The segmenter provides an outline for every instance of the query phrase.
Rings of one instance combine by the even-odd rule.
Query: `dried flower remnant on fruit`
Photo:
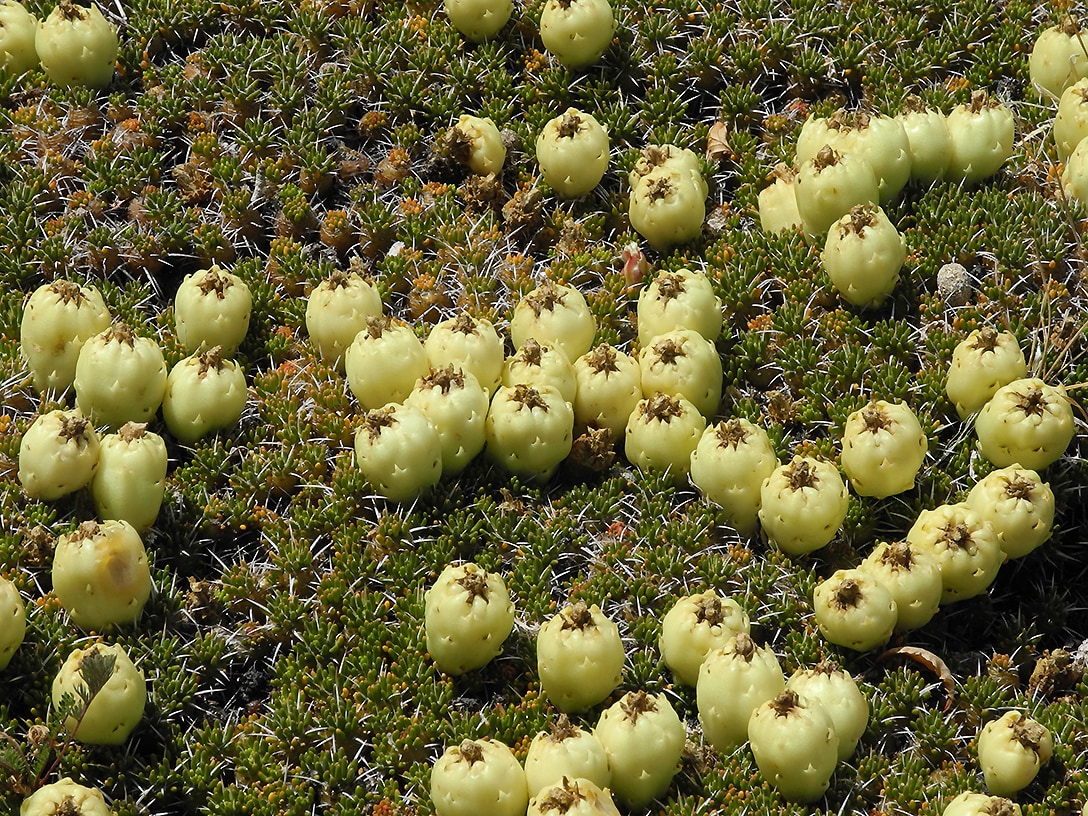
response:
[[[731,652],[734,655],[750,663],[758,654],[758,648],[754,641],[748,634],[741,632],[734,636]]]
[[[487,575],[478,571],[469,571],[455,582],[464,589],[468,595],[468,603],[470,606],[475,599],[479,598],[486,602],[489,597],[489,588]]]
[[[217,371],[222,368],[224,362],[222,356],[222,350],[220,346],[213,346],[213,347],[197,355],[198,371],[198,377],[203,378],[211,371]]]
[[[889,427],[890,421],[885,411],[875,402],[872,402],[862,409],[862,418],[864,422],[866,431],[874,433]]]
[[[451,331],[457,332],[468,336],[480,334],[476,320],[469,312],[463,312],[458,315],[450,326]]]
[[[519,355],[525,364],[531,366],[541,366],[543,350],[541,344],[534,338],[528,338],[519,350]]]
[[[650,397],[646,402],[642,412],[650,419],[669,423],[673,418],[683,415],[683,409],[679,400],[668,395],[660,392]]]
[[[63,0],[59,5],[59,10],[62,17],[67,21],[80,20],[84,19],[84,10],[68,0]]]
[[[346,288],[350,281],[349,273],[336,267],[328,276],[325,282],[328,287],[332,289],[342,288]],[[357,259],[353,257],[352,261],[354,266]],[[355,272],[354,268],[352,271]]]
[[[374,339],[380,339],[383,335],[392,325],[392,319],[386,315],[369,315],[366,319],[366,324],[364,330],[369,338]]]
[[[799,695],[793,689],[788,689],[778,694],[770,703],[774,711],[776,717],[787,717],[791,714],[798,708],[800,701]]]
[[[850,219],[845,223],[841,229],[844,234],[848,234],[853,233],[861,236],[867,228],[875,226],[877,222],[875,205],[871,204],[859,204],[852,207],[849,212]]]
[[[1009,499],[1031,500],[1033,493],[1038,484],[1018,474],[1006,482],[1004,489],[1005,494]]]
[[[50,286],[53,291],[61,302],[65,304],[73,303],[78,306],[87,300],[86,296],[79,285],[67,280],[62,279],[53,282]]]
[[[715,432],[719,441],[718,443],[720,447],[738,449],[741,445],[745,443],[749,436],[749,432],[737,418],[732,418],[723,423],[719,423]]]
[[[658,300],[669,301],[685,293],[686,290],[684,278],[680,275],[672,273],[664,273],[657,278],[655,282],[657,286]]]
[[[618,360],[616,349],[608,344],[601,344],[585,357],[587,365],[597,373],[605,373],[618,372],[619,368],[616,361]]]
[[[567,138],[572,138],[578,134],[582,124],[582,118],[576,113],[568,113],[563,115],[557,128],[557,132],[560,137]]]
[[[621,709],[626,719],[633,723],[637,722],[639,717],[645,714],[656,712],[658,708],[656,701],[648,693],[643,690],[639,690],[626,696],[621,703]]]
[[[829,116],[827,120],[827,124],[829,128],[842,132],[852,130],[859,130],[868,126],[871,117],[865,110],[848,110],[841,107]]]
[[[421,380],[420,389],[439,389],[443,394],[447,394],[454,388],[461,389],[465,388],[465,379],[463,370],[451,364],[432,371]]]
[[[725,620],[722,610],[722,606],[720,598],[714,594],[708,594],[700,598],[696,604],[695,615],[697,621],[701,623],[705,623],[713,627],[721,624]]]
[[[980,89],[972,92],[968,107],[971,113],[977,114],[987,108],[997,107],[1000,103],[984,90]]]
[[[395,414],[395,409],[391,408],[379,408],[367,412],[362,421],[362,429],[365,430],[371,440],[377,439],[381,434],[383,429],[391,427],[396,424],[397,420]]]
[[[1072,37],[1080,34],[1082,30],[1076,18],[1071,14],[1063,17],[1059,25],[1060,31],[1068,36]]]
[[[566,630],[573,629],[584,630],[591,627],[596,628],[593,616],[589,608],[584,601],[579,601],[565,609],[560,613],[562,618],[561,630]]]
[[[879,559],[881,563],[895,569],[904,570],[909,570],[913,567],[915,560],[912,548],[905,542],[901,541],[897,541],[889,544],[881,554]]]
[[[484,758],[483,752],[480,746],[477,742],[470,740],[463,740],[459,747],[459,752],[461,760],[471,765],[477,762],[482,762]]]
[[[212,266],[202,278],[197,285],[203,295],[214,293],[220,300],[224,299],[226,292],[234,283],[227,277],[220,274],[220,269],[216,266]]]
[[[836,589],[833,596],[833,601],[837,608],[844,610],[856,607],[861,599],[862,595],[861,587],[857,581],[851,578],[847,578],[840,583]]]
[[[1046,408],[1047,402],[1041,390],[1037,389],[1033,389],[1027,393],[1015,392],[1014,394],[1017,399],[1017,406],[1022,410],[1025,415],[1034,416],[1042,416]]]
[[[100,532],[100,526],[95,520],[88,520],[81,523],[71,535],[70,540],[73,542],[93,540]]]
[[[540,812],[545,813],[555,810],[562,814],[566,813],[584,799],[578,790],[576,783],[572,783],[564,776],[560,785],[552,787],[547,795],[538,805]]]
[[[1049,737],[1049,732],[1041,723],[1026,717],[1022,717],[1014,722],[1012,726],[1013,737],[1026,749],[1038,753],[1043,741]]]
[[[767,181],[772,184],[780,180],[788,184],[794,183],[797,174],[791,165],[779,161],[772,169],[767,177]]]
[[[565,298],[565,293],[551,281],[547,281],[526,297],[526,301],[538,318],[544,311],[554,311],[557,306],[563,305]]]
[[[130,348],[134,347],[136,336],[132,329],[127,324],[121,323],[113,323],[102,335],[104,342],[115,342],[129,346]]]
[[[552,725],[546,738],[556,743],[560,743],[568,739],[576,738],[581,733],[580,729],[571,722],[566,712],[560,714],[558,718]]]
[[[643,148],[637,166],[641,175],[646,175],[654,169],[666,163],[671,155],[671,151],[662,145],[652,144]]]
[[[525,384],[517,384],[513,388],[511,400],[520,404],[520,406],[531,409],[540,409],[547,413],[550,409],[547,401],[535,387]]]
[[[87,437],[86,432],[89,425],[89,421],[86,417],[66,413],[60,417],[60,430],[58,437],[65,442],[70,441],[75,441],[77,446],[81,449],[87,445]]]
[[[815,168],[818,172],[828,167],[835,166],[840,160],[840,155],[829,145],[825,145],[818,152],[813,162]]]
[[[805,459],[797,459],[790,464],[787,475],[790,488],[795,491],[801,490],[805,488],[813,488],[817,486],[819,482],[818,476],[814,471],[809,461]]]
[[[961,522],[959,523],[950,523],[945,525],[942,533],[938,540],[944,542],[951,548],[969,550],[972,546],[973,540],[970,528],[965,524]]]
[[[994,328],[987,326],[982,328],[977,336],[972,343],[972,347],[984,353],[993,353],[997,347],[1000,335]]]
[[[665,338],[654,345],[653,349],[661,363],[665,365],[672,365],[679,359],[687,356],[683,343],[671,338]]]
[[[118,431],[118,435],[123,442],[130,443],[142,438],[146,435],[147,426],[147,422],[140,422],[128,421]]]
[[[646,192],[649,199],[655,201],[667,198],[674,191],[674,186],[670,178],[664,177],[655,177],[646,182]]]

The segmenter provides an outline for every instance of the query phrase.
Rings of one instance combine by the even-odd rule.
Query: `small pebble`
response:
[[[937,285],[939,293],[947,305],[953,307],[963,306],[969,301],[972,289],[972,283],[971,278],[964,266],[954,261],[943,265],[937,272]]]

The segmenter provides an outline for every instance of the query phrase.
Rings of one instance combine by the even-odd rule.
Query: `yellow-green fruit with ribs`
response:
[[[35,388],[41,393],[50,390],[61,392],[71,386],[80,349],[87,339],[110,326],[111,316],[98,289],[93,286],[82,286],[66,280],[57,280],[38,287],[26,301],[20,328],[20,349],[30,368]]]
[[[126,740],[142,719],[147,701],[146,683],[142,672],[135,666],[125,649],[119,644],[110,645],[97,643],[85,648],[77,648],[72,651],[61,667],[52,684],[52,702],[55,711],[60,707],[65,695],[71,695],[77,703],[77,713],[66,718],[65,725],[77,740],[85,744],[104,745],[119,745]],[[96,694],[88,701],[83,696],[97,681],[103,682]],[[88,703],[81,719],[77,714],[83,703]]]
[[[5,578],[0,577],[0,671],[7,667],[16,651],[22,643],[25,635],[26,625],[25,604],[18,589],[13,582]]]
[[[616,625],[595,605],[589,606],[579,601],[565,607],[542,626],[537,637],[537,665],[542,689],[550,701],[563,712],[582,711],[602,701],[620,684],[625,656],[625,651]]]
[[[14,0],[1,0],[0,5],[0,72],[9,77],[17,77],[36,66],[39,62],[35,46],[37,20],[21,3]]]
[[[75,624],[85,630],[102,631],[110,626],[135,622],[151,594],[152,583],[147,554],[140,536],[128,521],[108,520],[101,523],[85,521],[76,530],[58,538],[53,560],[52,579],[54,593]]]
[[[474,740],[465,739],[456,745],[450,745],[435,762],[430,775],[430,795],[436,816],[525,816],[529,798],[524,770],[508,746],[499,741],[490,739]]]
[[[76,491],[90,483],[98,466],[100,439],[92,424],[78,410],[68,411],[56,409],[36,418],[20,440],[18,476],[24,491],[32,498],[50,501]]]
[[[756,708],[748,724],[748,733],[751,750],[762,775],[789,802],[811,802],[820,798],[828,788],[837,760],[839,739],[832,720],[819,702],[800,695],[792,689],[788,689]]]
[[[427,649],[438,668],[450,675],[459,675],[483,666],[500,653],[504,642],[512,630],[514,622],[514,607],[505,583],[498,573],[488,571],[471,562],[458,565],[448,565],[425,594],[425,634]]]
[[[49,15],[39,22],[35,38],[35,48],[44,70],[53,82],[63,87],[74,86],[102,89],[109,85],[112,78],[119,47],[117,30],[102,14],[97,6],[83,7],[66,0],[62,0]]]
[[[113,816],[113,811],[109,809],[101,790],[76,783],[69,777],[65,777],[56,782],[43,785],[23,801],[20,807],[19,816]]]

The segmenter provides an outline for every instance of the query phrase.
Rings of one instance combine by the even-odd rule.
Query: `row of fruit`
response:
[[[722,365],[711,338],[721,332],[721,306],[704,274],[683,270],[660,275],[640,293],[638,308],[639,334],[650,337],[635,358],[607,344],[590,350],[596,330],[595,320],[578,290],[547,282],[522,299],[513,312],[509,334],[518,351],[505,357],[504,342],[490,322],[465,315],[437,324],[423,342],[408,325],[383,316],[381,298],[359,275],[337,274],[314,289],[307,311],[307,325],[316,350],[344,369],[348,387],[365,411],[355,437],[356,464],[377,492],[393,500],[411,500],[483,452],[509,472],[547,480],[571,452],[575,430],[599,433],[602,452],[623,432],[625,454],[633,464],[689,476],[705,497],[722,505],[741,532],[752,532],[757,519],[773,545],[793,555],[815,550],[832,541],[847,514],[848,490],[835,464],[802,455],[780,465],[766,432],[746,420],[732,419],[707,427],[721,400]],[[39,387],[62,388],[71,381],[80,411],[55,410],[38,417],[22,438],[18,473],[28,495],[51,500],[91,483],[102,518],[122,518],[143,530],[155,520],[165,474],[165,444],[141,425],[128,425],[102,443],[86,415],[110,425],[151,418],[159,402],[133,397],[132,381],[145,393],[166,368],[156,342],[111,328],[81,339],[109,317],[96,291],[60,282],[44,286],[29,299],[23,322],[23,347]],[[1022,499],[1045,487],[1030,468],[1043,469],[1063,453],[1075,432],[1070,402],[1061,389],[1027,377],[1024,356],[1010,335],[987,329],[970,334],[954,351],[946,389],[961,416],[974,414],[981,453],[1000,467],[1017,466]],[[214,349],[186,357],[172,370],[196,369],[179,394],[191,409],[186,423],[177,421],[182,411],[163,401],[166,427],[184,443],[238,419],[245,404],[244,378],[238,366],[213,368],[219,346],[234,347],[245,337],[251,301],[244,282],[214,267],[186,278],[175,302],[176,331],[186,350],[216,342]],[[926,455],[927,437],[909,406],[877,401],[851,414],[844,427],[841,464],[857,494],[882,498],[910,489]],[[965,597],[941,556],[946,594]],[[212,388],[226,370],[243,379],[223,392]],[[989,580],[972,582],[972,592],[986,589],[996,570],[973,571]],[[1010,543],[1021,554],[1038,545],[1034,544]],[[137,340],[149,350],[136,354]],[[205,406],[200,395],[215,394]]]
[[[717,410],[721,396],[722,366],[713,341],[722,329],[721,305],[704,273],[683,270],[661,275],[640,294],[638,314],[644,345],[636,358],[606,344],[591,350],[597,324],[582,295],[574,288],[545,282],[514,308],[508,332],[517,352],[507,357],[504,340],[489,322],[466,315],[437,324],[422,342],[409,325],[386,317],[375,288],[356,274],[337,273],[313,289],[307,308],[306,325],[316,351],[343,369],[348,387],[366,413],[355,439],[358,463],[380,494],[409,500],[444,474],[455,474],[483,450],[514,474],[547,479],[570,452],[575,428],[628,434],[627,456],[639,465],[669,467],[676,447],[654,440],[654,423],[680,428],[684,419],[696,436]],[[39,287],[26,302],[21,325],[21,348],[39,392],[75,392],[76,410],[55,409],[37,417],[20,442],[20,480],[29,496],[51,501],[93,483],[103,517],[126,518],[141,530],[153,523],[164,477],[165,444],[143,425],[160,411],[169,434],[185,444],[238,421],[247,399],[244,371],[228,357],[247,335],[252,299],[245,282],[216,266],[185,277],[174,302],[175,338],[189,354],[168,371],[159,343],[114,323],[97,289],[60,280]],[[142,493],[126,503],[119,481],[146,485]],[[675,470],[686,474],[692,445],[685,444]],[[94,426],[118,429],[103,441]],[[151,503],[144,494],[155,485],[160,492]],[[425,464],[408,468],[414,457]]]
[[[912,101],[907,110],[895,116],[874,115],[861,111],[840,110],[828,117],[809,117],[802,126],[795,150],[794,167],[779,165],[774,182],[759,193],[760,222],[765,230],[773,232],[799,227],[809,236],[822,236],[857,204],[885,204],[895,199],[910,180],[931,183],[945,178],[972,184],[994,175],[1012,154],[1015,128],[1012,110],[983,91],[976,91],[969,102],[956,107],[947,115]]]
[[[630,691],[600,713],[596,727],[589,732],[567,720],[566,713],[586,710],[605,699],[619,685],[624,653],[616,626],[596,607],[579,602],[562,610],[540,628],[537,640],[538,673],[542,691],[564,715],[552,732],[534,736],[522,767],[503,743],[491,740],[466,740],[448,747],[432,769],[431,794],[438,816],[463,816],[487,802],[504,814],[533,813],[578,806],[602,808],[586,812],[616,812],[611,793],[627,806],[641,807],[665,793],[676,774],[686,730],[665,697]],[[708,591],[680,598],[664,617],[660,639],[661,655],[679,682],[695,686],[699,721],[705,741],[726,754],[747,743],[760,770],[788,801],[812,801],[824,794],[837,763],[851,756],[868,723],[868,702],[850,674],[827,664],[798,670],[787,681],[774,651],[751,640],[748,617],[735,601]],[[426,595],[426,635],[428,650],[441,669],[456,675],[482,667],[499,653],[514,624],[514,609],[502,578],[471,563],[447,567]],[[978,739],[978,760],[992,795],[1008,796],[1027,786],[1052,754],[1053,740],[1046,728],[1019,711],[1010,711],[983,727]]]
[[[229,359],[248,331],[251,297],[248,288],[240,279],[215,267],[186,276],[175,300],[176,336],[189,355],[167,370],[162,349],[156,340],[138,334],[125,324],[111,322],[111,316],[96,288],[59,280],[40,286],[25,303],[19,341],[37,390],[61,393],[72,387],[78,412],[96,425],[116,430],[127,422],[146,423],[162,408],[163,420],[173,436],[189,444],[209,432],[233,424],[241,415],[246,399],[246,378],[239,364]],[[43,498],[55,498],[84,485],[57,487],[45,484]],[[38,442],[46,446],[55,438],[46,432]]]
[[[813,598],[815,618],[822,635],[832,643],[863,652],[886,643],[893,633],[918,628],[929,622],[941,606],[985,593],[995,579],[999,568],[1007,559],[1018,558],[1039,547],[1050,535],[1055,511],[1053,491],[1034,471],[1014,465],[993,471],[975,485],[965,502],[923,510],[902,541],[877,543],[857,567],[839,570],[816,586]]]
[[[901,238],[881,207],[895,199],[908,182],[932,183],[947,178],[971,185],[995,174],[1013,153],[1015,121],[1012,110],[982,90],[946,115],[910,97],[904,111],[894,116],[872,115],[863,111],[841,109],[827,117],[810,117],[803,123],[796,145],[793,166],[779,164],[758,197],[761,226],[770,233],[799,228],[808,236],[826,241],[820,259],[835,288],[853,305],[865,308],[879,307],[895,288],[907,253]],[[1040,90],[1058,99],[1052,134],[1059,161],[1064,162],[1061,179],[1065,196],[1088,203],[1088,70],[1079,26],[1071,19],[1041,35],[1032,54],[1030,73]]]
[[[540,37],[546,49],[568,68],[580,68],[588,66],[599,60],[611,43],[616,24],[609,0],[584,0],[574,4],[566,0],[547,0],[541,11],[539,26]],[[514,10],[513,0],[444,0],[444,9],[449,20],[468,41],[479,42],[495,36],[508,22]]]
[[[661,250],[690,241],[701,233],[706,214],[706,201],[709,189],[698,156],[690,150],[669,143],[645,147],[627,178],[630,189],[628,210],[631,226],[655,248]],[[549,120],[536,138],[535,153],[542,178],[559,198],[578,198],[591,192],[600,182],[609,166],[610,145],[607,131],[592,115],[569,107],[565,112]],[[440,141],[441,150],[479,176],[498,174],[505,163],[506,148],[499,130],[491,118],[463,115]]]
[[[513,310],[508,333],[516,351],[507,356],[504,341],[489,321],[465,315],[437,323],[422,342],[408,325],[381,315],[382,303],[372,287],[356,275],[338,275],[316,287],[306,314],[309,333],[320,353],[343,367],[349,389],[366,412],[355,441],[357,463],[380,494],[400,500],[413,498],[444,475],[457,472],[481,451],[505,469],[520,476],[547,480],[571,452],[574,432],[590,429],[617,438],[626,432],[626,451],[631,462],[666,468],[675,447],[653,436],[661,404],[678,407],[670,417],[674,429],[687,421],[697,436],[719,406],[723,376],[720,358],[712,340],[721,330],[721,305],[704,273],[685,270],[662,275],[641,293],[638,308],[640,333],[654,332],[635,357],[609,345],[592,346],[597,324],[583,296],[575,288],[547,282],[524,297]],[[429,420],[434,432],[428,432],[415,409]],[[677,471],[686,474],[689,445],[682,465]]]
[[[489,321],[463,316],[440,322],[422,342],[408,325],[384,317],[378,292],[356,275],[339,275],[315,288],[307,314],[308,329],[319,352],[343,366],[349,388],[368,414],[355,442],[359,465],[384,496],[409,500],[446,474],[457,472],[482,451],[513,474],[547,480],[570,453],[574,431],[593,429],[624,437],[625,455],[633,464],[687,475],[709,497],[726,507],[741,532],[752,530],[757,513],[771,539],[788,552],[804,552],[828,543],[845,515],[846,490],[834,466],[806,459],[808,488],[821,482],[837,488],[825,522],[795,542],[789,532],[816,503],[776,511],[775,498],[787,495],[798,464],[778,466],[765,433],[739,419],[708,427],[721,399],[722,366],[713,341],[721,331],[721,307],[704,273],[684,270],[659,275],[640,293],[637,315],[641,349],[635,357],[607,344],[590,349],[597,326],[578,290],[548,282],[528,294],[515,308],[509,330],[516,352],[504,357],[504,342]],[[970,335],[956,350],[948,379],[948,393],[963,417],[979,412],[975,425],[981,452],[996,464],[1044,468],[1064,452],[1074,433],[1072,410],[1063,390],[1027,376],[1026,361],[1011,335],[987,329]],[[848,418],[842,442],[842,465],[857,494],[882,498],[909,489],[924,459],[928,440],[910,406],[876,401]],[[419,460],[418,481],[407,467],[398,469],[395,489],[386,463]],[[440,441],[438,445],[409,407],[423,409]],[[406,421],[403,441],[395,426]]]
[[[995,174],[1012,154],[1015,131],[1014,115],[1008,107],[981,91],[946,115],[911,99],[906,111],[894,116],[872,115],[863,111],[841,109],[827,117],[809,117],[803,124],[795,147],[794,167],[780,163],[775,169],[772,182],[758,196],[760,223],[766,232],[800,229],[808,236],[825,241],[820,261],[836,289],[850,304],[867,309],[880,306],[894,290],[907,254],[903,240],[881,206],[893,201],[910,181],[930,183],[946,178],[972,184]]]

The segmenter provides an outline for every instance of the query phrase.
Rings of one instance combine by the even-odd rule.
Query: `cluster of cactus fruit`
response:
[[[912,97],[905,111],[895,116],[875,116],[863,111],[839,110],[827,117],[810,117],[803,123],[797,141],[794,166],[778,165],[773,183],[759,193],[760,222],[764,230],[775,232],[799,227],[811,238],[826,238],[820,260],[834,285],[849,303],[864,308],[878,308],[894,291],[907,253],[903,241],[882,207],[892,204],[909,182],[933,183],[947,178],[972,185],[996,174],[1013,153],[1015,128],[1013,111],[983,91],[976,91],[969,102],[956,107],[947,116]]]
[[[436,323],[422,341],[409,325],[383,315],[382,301],[372,286],[360,277],[338,274],[316,288],[307,309],[307,327],[320,353],[344,371],[351,392],[366,412],[355,440],[357,463],[380,495],[399,501],[412,500],[443,477],[460,472],[481,452],[515,476],[547,481],[570,455],[577,439],[606,452],[622,437],[627,457],[635,464],[687,473],[692,444],[721,401],[722,367],[714,342],[722,326],[721,304],[704,273],[685,269],[660,275],[640,295],[637,319],[648,340],[636,358],[607,343],[592,347],[598,327],[584,297],[576,288],[548,281],[528,293],[513,310],[508,333],[515,353],[506,355],[506,344],[489,320],[464,315]]]

